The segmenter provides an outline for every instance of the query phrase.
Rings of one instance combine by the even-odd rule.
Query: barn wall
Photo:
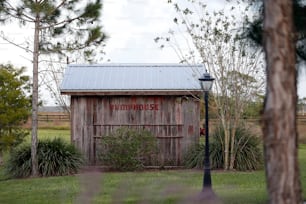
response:
[[[181,165],[183,152],[191,145],[198,141],[199,137],[199,103],[191,97],[171,96],[71,96],[72,130],[71,139],[77,146],[83,152],[90,164],[95,164],[97,160],[96,156],[98,150],[97,146],[100,140],[106,135],[123,126],[139,129],[149,129],[158,139],[160,153],[159,158],[159,165]]]

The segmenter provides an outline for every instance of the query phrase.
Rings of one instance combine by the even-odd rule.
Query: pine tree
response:
[[[32,146],[31,150],[32,166],[32,177],[38,176],[37,146],[38,110],[38,85],[39,59],[42,54],[53,54],[66,55],[71,52],[83,50],[85,57],[89,57],[93,54],[96,47],[100,46],[105,39],[105,35],[103,34],[101,25],[99,25],[102,4],[100,0],[91,1],[77,0],[0,0],[0,20],[5,23],[10,23],[19,22],[21,26],[30,24],[34,27],[33,40],[33,50],[31,50],[33,57],[33,76],[32,99],[32,136],[31,140]]]

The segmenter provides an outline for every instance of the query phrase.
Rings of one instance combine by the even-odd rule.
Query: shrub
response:
[[[236,131],[235,143],[235,147],[234,151],[236,152],[234,165],[234,169],[242,171],[249,170],[255,170],[259,169],[263,167],[263,156],[262,151],[260,147],[260,142],[259,138],[252,134],[250,130],[244,127],[239,127]],[[224,132],[221,127],[217,127],[215,131],[210,135],[210,160],[212,169],[218,169],[223,168],[224,164],[224,157],[223,153],[222,144],[224,144]],[[205,145],[203,144],[197,144],[188,150],[184,156],[184,165],[188,168],[203,168],[204,153]]]
[[[40,176],[58,176],[67,175],[71,174],[76,173],[81,166],[83,161],[82,157],[79,151],[71,144],[66,143],[66,142],[59,138],[56,138],[52,140],[43,140],[38,142],[37,152],[39,171]],[[23,177],[27,177],[31,175],[31,146],[28,144],[19,146],[19,147],[12,151],[10,157],[7,162],[6,167],[7,172],[11,177],[18,178]]]
[[[9,150],[14,147],[15,147],[23,142],[25,137],[30,134],[28,133],[29,132],[19,128],[13,128],[15,129],[0,129],[0,150],[4,151]]]
[[[149,163],[152,158],[156,155],[157,151],[157,144],[156,139],[149,131],[145,130],[137,130],[125,128],[119,128],[113,133],[107,136],[103,136],[101,142],[100,157],[102,164],[109,166],[115,170],[126,171],[138,170],[143,169],[144,166]]]
[[[3,155],[4,155],[9,151],[23,142],[25,137],[29,134],[28,131],[22,129],[17,127],[13,127],[15,128],[0,128],[0,165],[2,165],[3,159]]]

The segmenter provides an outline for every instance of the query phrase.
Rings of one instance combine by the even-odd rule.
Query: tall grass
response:
[[[39,140],[37,149],[38,167],[38,171],[41,176],[52,176],[67,175],[76,173],[80,168],[83,162],[81,154],[76,148],[76,147],[66,142],[59,138],[54,138],[51,140],[48,139],[44,140]],[[25,177],[29,177],[31,174],[31,148],[30,144],[25,144],[17,148],[12,151],[8,160],[5,165],[7,170],[8,174],[14,178]]]
[[[235,152],[235,156],[234,169],[241,171],[252,170],[258,170],[263,168],[263,155],[261,149],[261,144],[259,138],[253,134],[250,130],[245,127],[239,127],[236,131],[234,149],[229,151]],[[224,164],[224,131],[222,127],[218,126],[211,135],[210,148],[210,153],[211,169],[218,169],[223,168]],[[204,153],[205,145],[201,143],[196,145],[187,152],[184,156],[184,163],[187,168],[203,168]]]

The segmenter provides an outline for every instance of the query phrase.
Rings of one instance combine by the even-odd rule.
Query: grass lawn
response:
[[[155,171],[132,173],[91,173],[73,176],[43,178],[4,180],[0,181],[0,203],[75,203],[75,201],[80,201],[80,203],[89,203],[85,201],[93,196],[94,203],[175,203],[188,200],[196,196],[201,191],[202,175],[202,171],[195,171],[182,170],[178,171]],[[264,175],[262,171],[258,172],[241,173],[227,172],[213,172],[213,187],[217,195],[226,203],[264,203],[266,199]]]
[[[202,179],[203,175],[202,171],[188,170],[154,171],[138,172],[118,173],[114,172],[110,173],[90,173],[71,176],[42,178],[26,179],[16,179],[6,180],[2,170],[0,167],[0,203],[12,204],[19,203],[37,203],[41,204],[46,203],[88,203],[92,199],[94,203],[190,203],[190,199],[194,198],[201,191]],[[233,172],[213,171],[212,176],[213,188],[215,192],[225,204],[237,203],[260,204],[267,202],[267,196],[264,171],[248,172]],[[303,198],[306,199],[306,145],[300,145],[299,152],[301,178],[303,189]],[[69,142],[69,131],[65,132],[57,130],[39,130],[39,138],[48,138],[56,136],[65,138]]]
[[[70,142],[70,130],[65,130],[67,129],[62,130],[58,129],[39,129],[38,132],[38,138],[39,140],[48,139],[52,139],[56,137],[59,137],[63,139],[68,142]],[[30,143],[31,139],[31,137],[30,135],[26,137],[25,142],[26,142]]]

